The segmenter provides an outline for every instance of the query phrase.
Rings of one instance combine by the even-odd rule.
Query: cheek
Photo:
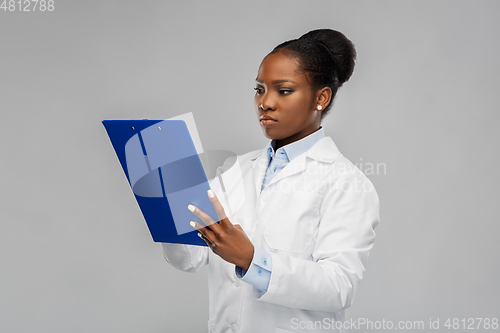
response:
[[[259,106],[260,102],[260,97],[256,95],[254,97],[254,105],[256,110],[258,111]]]
[[[289,111],[289,113],[294,115],[294,117],[300,117],[304,116],[308,108],[308,106],[303,97],[299,96],[295,97],[297,98],[291,99],[289,100],[287,104],[287,108]]]
[[[297,107],[299,107],[300,104],[300,110],[304,117],[308,117],[310,114],[313,109],[314,111],[314,102],[310,96],[305,97],[299,102],[301,103],[297,103]]]

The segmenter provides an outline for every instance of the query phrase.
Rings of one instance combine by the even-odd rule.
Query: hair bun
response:
[[[348,81],[352,74],[354,69],[356,56],[356,51],[353,43],[340,32],[330,29],[320,29],[316,30],[313,30],[301,36],[299,39],[314,41],[322,44],[330,51],[334,58],[335,64],[338,70],[338,74],[339,86]]]
[[[325,116],[332,106],[332,102],[338,90],[351,76],[354,70],[356,54],[355,48],[352,42],[341,33],[337,31],[329,29],[321,29],[311,31],[296,39],[285,41],[274,48],[270,54],[281,52],[286,55],[297,59],[298,70],[306,74],[310,85],[314,92],[325,87],[329,87],[332,93],[329,103],[321,113],[321,117]]]

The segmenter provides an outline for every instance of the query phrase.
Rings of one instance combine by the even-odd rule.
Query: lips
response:
[[[277,120],[272,117],[266,114],[262,114],[259,119],[262,120],[271,120],[275,121]]]
[[[278,121],[272,120],[267,120],[263,119],[262,121],[261,119],[261,124],[264,125],[271,125],[277,122]]]
[[[262,114],[259,118],[262,125],[269,125],[277,122],[277,120],[270,116],[266,114]]]
[[[267,126],[265,125],[271,125],[277,122],[277,120],[270,116],[265,114],[263,114],[259,117],[261,125]]]

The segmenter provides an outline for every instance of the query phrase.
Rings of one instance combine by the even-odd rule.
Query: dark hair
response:
[[[329,104],[322,113],[323,118],[333,105],[333,100],[339,88],[349,79],[353,72],[355,64],[356,55],[356,51],[352,42],[341,33],[337,31],[329,29],[321,29],[311,31],[296,39],[287,41],[275,47],[269,54],[282,52],[290,56],[296,57],[299,61],[299,65],[306,74],[314,91],[328,86],[332,92],[332,97]]]

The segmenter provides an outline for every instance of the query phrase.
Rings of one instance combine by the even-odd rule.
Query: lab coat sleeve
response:
[[[328,312],[336,312],[349,307],[352,303],[358,286],[362,278],[370,249],[372,248],[375,237],[374,227],[379,223],[379,202],[377,194],[370,181],[360,172],[348,176],[344,176],[329,186],[320,207],[320,218],[319,227],[312,255],[312,261],[281,253],[272,253],[273,267],[268,290],[258,299],[261,301],[299,309]]]
[[[270,254],[256,246],[254,246],[254,254],[250,265],[248,271],[240,267],[235,266],[235,271],[236,275],[239,279],[252,285],[258,290],[254,291],[261,294],[267,291],[271,275],[272,267],[272,258]]]
[[[203,267],[208,264],[208,247],[204,247],[198,246],[181,244],[161,243],[163,251],[164,256],[167,262],[177,269],[188,272],[196,272]]]

